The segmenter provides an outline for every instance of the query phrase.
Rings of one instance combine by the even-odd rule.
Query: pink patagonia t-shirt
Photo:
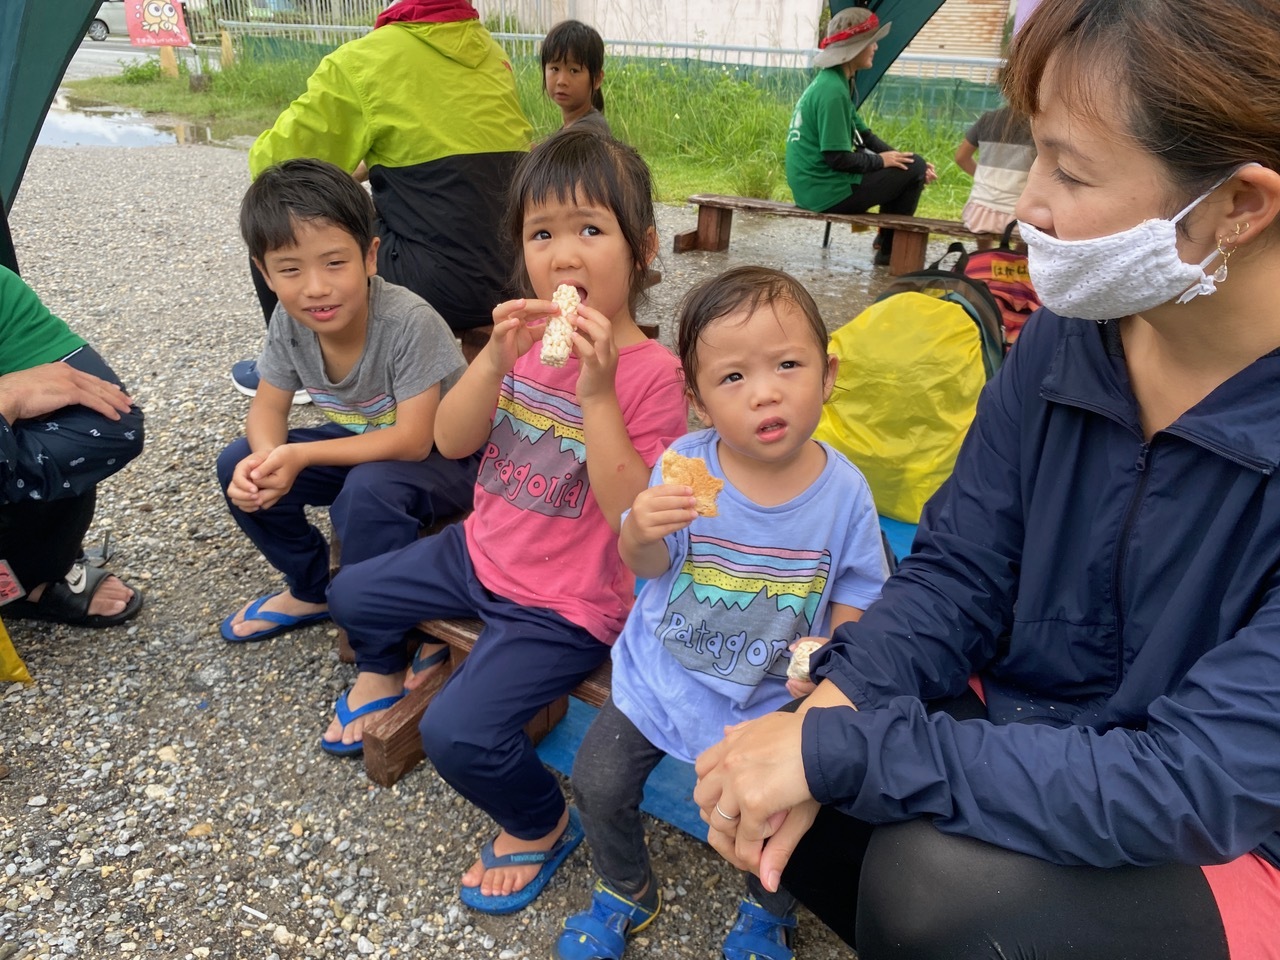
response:
[[[537,348],[522,356],[502,384],[489,438],[483,446],[472,513],[464,523],[468,550],[478,578],[489,591],[519,604],[549,608],[607,644],[614,643],[634,599],[634,577],[618,555],[617,538],[601,512],[588,479],[581,410],[575,392],[580,362],[572,356],[562,369],[541,365]],[[668,349],[653,340],[620,349],[615,381],[617,396],[629,437],[647,466],[651,467],[673,439],[687,430],[687,404],[679,362]]]

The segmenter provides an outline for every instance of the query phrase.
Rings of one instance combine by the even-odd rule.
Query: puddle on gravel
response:
[[[169,119],[158,121],[134,110],[82,100],[59,90],[49,110],[37,140],[38,145],[57,147],[90,146],[141,147],[175,144],[215,142],[210,127],[191,124],[180,120]]]

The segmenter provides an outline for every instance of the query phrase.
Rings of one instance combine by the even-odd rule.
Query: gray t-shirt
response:
[[[590,111],[571,124],[572,129],[589,129],[601,135],[611,137],[612,135],[610,127],[603,113],[593,107]]]
[[[369,317],[364,351],[348,375],[337,384],[328,379],[317,335],[294,319],[278,304],[271,318],[266,342],[257,363],[259,375],[272,385],[292,393],[303,386],[326,417],[357,434],[395,424],[397,402],[411,398],[440,383],[442,396],[460,377],[466,365],[453,334],[439,313],[414,292],[374,276],[369,285]]]

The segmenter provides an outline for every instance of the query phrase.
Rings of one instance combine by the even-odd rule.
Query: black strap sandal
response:
[[[111,573],[103,569],[77,561],[64,579],[52,582],[46,586],[38,601],[18,600],[0,608],[0,614],[6,619],[25,619],[96,628],[118,625],[136,616],[142,608],[143,600],[141,592],[134,588],[133,596],[123,611],[114,615],[96,615],[88,613],[92,598]]]

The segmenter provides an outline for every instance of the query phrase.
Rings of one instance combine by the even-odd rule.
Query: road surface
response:
[[[134,63],[158,56],[157,48],[136,48],[130,45],[127,38],[110,37],[102,42],[91,41],[86,37],[79,46],[64,76],[64,80],[75,80],[121,73],[122,63]],[[209,57],[209,67],[217,69],[217,48],[201,48]],[[184,48],[176,51],[180,57],[191,55],[192,49]]]

